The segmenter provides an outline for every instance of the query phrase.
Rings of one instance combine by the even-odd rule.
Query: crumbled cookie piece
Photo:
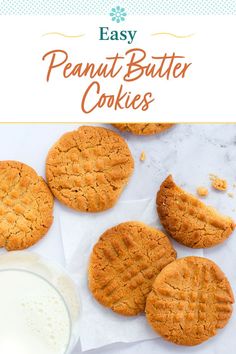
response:
[[[202,197],[206,197],[208,194],[208,189],[204,187],[201,186],[197,188],[197,194]]]
[[[140,161],[145,161],[146,157],[146,155],[144,151],[142,151],[140,157]]]
[[[227,181],[216,176],[217,175],[210,174],[210,178],[212,187],[217,190],[222,191],[226,191],[227,189]]]
[[[227,193],[230,198],[234,198],[234,194],[231,192],[229,192]]]
[[[230,217],[224,216],[219,213],[212,207],[208,206],[198,199],[185,191],[175,184],[171,176],[168,176],[162,184],[157,194],[157,209],[160,220],[163,226],[170,235],[177,241],[189,247],[196,248],[202,248],[211,247],[221,243],[231,235],[235,228],[235,223]]]

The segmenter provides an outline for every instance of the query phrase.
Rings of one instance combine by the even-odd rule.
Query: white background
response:
[[[125,22],[121,24],[114,24],[108,16],[11,16],[7,17],[1,16],[0,27],[0,42],[1,46],[0,67],[0,121],[23,121],[75,122],[148,121],[215,122],[236,121],[235,93],[236,71],[235,63],[236,59],[235,40],[236,22],[234,16],[128,16]],[[115,111],[111,108],[107,109],[98,109],[89,114],[83,114],[80,107],[82,95],[91,81],[90,79],[79,79],[75,77],[67,79],[62,78],[60,68],[52,74],[50,82],[46,83],[46,77],[48,62],[43,62],[42,57],[47,51],[55,49],[63,49],[69,53],[70,61],[74,64],[81,62],[104,62],[104,57],[115,55],[118,51],[122,56],[129,48],[139,47],[145,49],[149,56],[175,53],[186,57],[186,62],[193,62],[184,79],[170,79],[172,80],[143,78],[133,83],[123,83],[127,90],[136,93],[152,91],[155,98],[148,111],[126,109]],[[120,41],[99,41],[99,26],[109,26],[109,29],[138,30],[134,42],[130,45]],[[122,82],[122,78],[118,77],[114,80],[101,80],[102,91],[115,94]],[[60,36],[43,36],[44,33],[57,31],[70,35],[86,34],[80,38],[64,38]],[[179,35],[195,34],[189,38],[176,38],[164,35],[160,36],[150,36],[156,32],[169,32]]]

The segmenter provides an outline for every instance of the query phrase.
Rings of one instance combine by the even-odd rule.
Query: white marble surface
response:
[[[208,175],[214,173],[227,179],[230,187],[229,191],[235,192],[231,184],[236,183],[236,125],[185,125],[179,124],[159,136],[147,137],[136,137],[129,134],[122,134],[126,139],[135,158],[136,168],[130,182],[119,200],[124,201],[136,199],[151,198],[155,195],[158,188],[163,179],[171,172],[178,183],[190,192],[195,193],[196,187],[200,185],[210,186]],[[49,124],[35,125],[18,125],[6,124],[0,126],[0,160],[10,159],[19,160],[32,166],[40,174],[44,176],[44,167],[45,159],[48,149],[61,134],[77,127],[76,125]],[[95,354],[140,353],[183,353],[220,354],[224,353],[234,354],[236,343],[235,331],[236,325],[236,314],[232,318],[229,324],[219,335],[207,342],[197,347],[189,348],[175,346],[158,339],[130,344],[120,343],[113,344],[90,352]],[[46,237],[31,249],[53,260],[65,265],[64,253],[60,230],[59,219],[65,209],[56,202],[55,213],[55,221],[53,226]],[[235,234],[223,244],[212,249],[205,251],[204,255],[216,261],[222,268],[228,276],[236,294],[236,249]],[[230,198],[226,193],[217,192],[211,190],[206,202],[216,207],[223,213],[230,215],[236,219],[236,188],[234,198]],[[139,157],[143,150],[146,154],[146,162],[140,162]],[[80,354],[79,345],[73,354]],[[78,213],[78,218],[82,217]]]

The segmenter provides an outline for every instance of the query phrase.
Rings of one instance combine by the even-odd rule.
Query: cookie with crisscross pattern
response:
[[[24,249],[34,244],[45,235],[52,223],[53,219],[53,197],[45,181],[30,167],[18,161],[1,161],[0,164],[0,247],[4,247],[8,250],[13,250]]]
[[[127,144],[121,136],[110,130],[101,127],[93,126],[82,126],[77,130],[66,133],[59,139],[49,151],[46,163],[46,172],[47,180],[53,194],[64,204],[78,211],[91,212],[97,212],[105,210],[114,206],[123,190],[127,184],[134,168],[134,162],[131,153]]]
[[[166,130],[173,126],[173,124],[167,123],[115,123],[117,124],[113,124],[116,128],[120,130],[120,131],[129,132],[135,135],[152,135],[161,133]]]
[[[177,344],[190,346],[199,344],[217,334],[218,329],[223,328],[228,322],[232,312],[232,306],[234,298],[230,284],[226,277],[219,267],[212,261],[208,259],[200,257],[187,257],[177,260],[166,266],[155,279],[152,290],[147,298],[146,307],[146,315],[149,323],[155,331],[167,340]]]
[[[151,289],[152,283],[159,272],[168,264],[176,259],[176,253],[166,235],[160,231],[137,221],[121,223],[120,224],[108,230],[102,235],[97,243],[94,247],[91,256],[89,266],[89,287],[95,299],[105,306],[120,314],[129,316],[138,314],[144,310],[147,296]]]
[[[161,185],[160,190],[158,191],[156,200],[158,215],[163,226],[170,235],[177,241],[189,247],[196,248],[202,248],[211,247],[223,242],[225,240],[231,235],[235,227],[234,221],[229,217],[222,215],[212,207],[208,206],[195,197],[185,191],[174,183],[172,176],[168,176]]]

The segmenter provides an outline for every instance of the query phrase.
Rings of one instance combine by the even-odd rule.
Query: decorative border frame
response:
[[[126,0],[85,0],[0,0],[0,15],[109,15],[111,8],[118,6],[124,7],[127,12],[131,15],[236,15],[236,0],[144,0],[140,1]]]

